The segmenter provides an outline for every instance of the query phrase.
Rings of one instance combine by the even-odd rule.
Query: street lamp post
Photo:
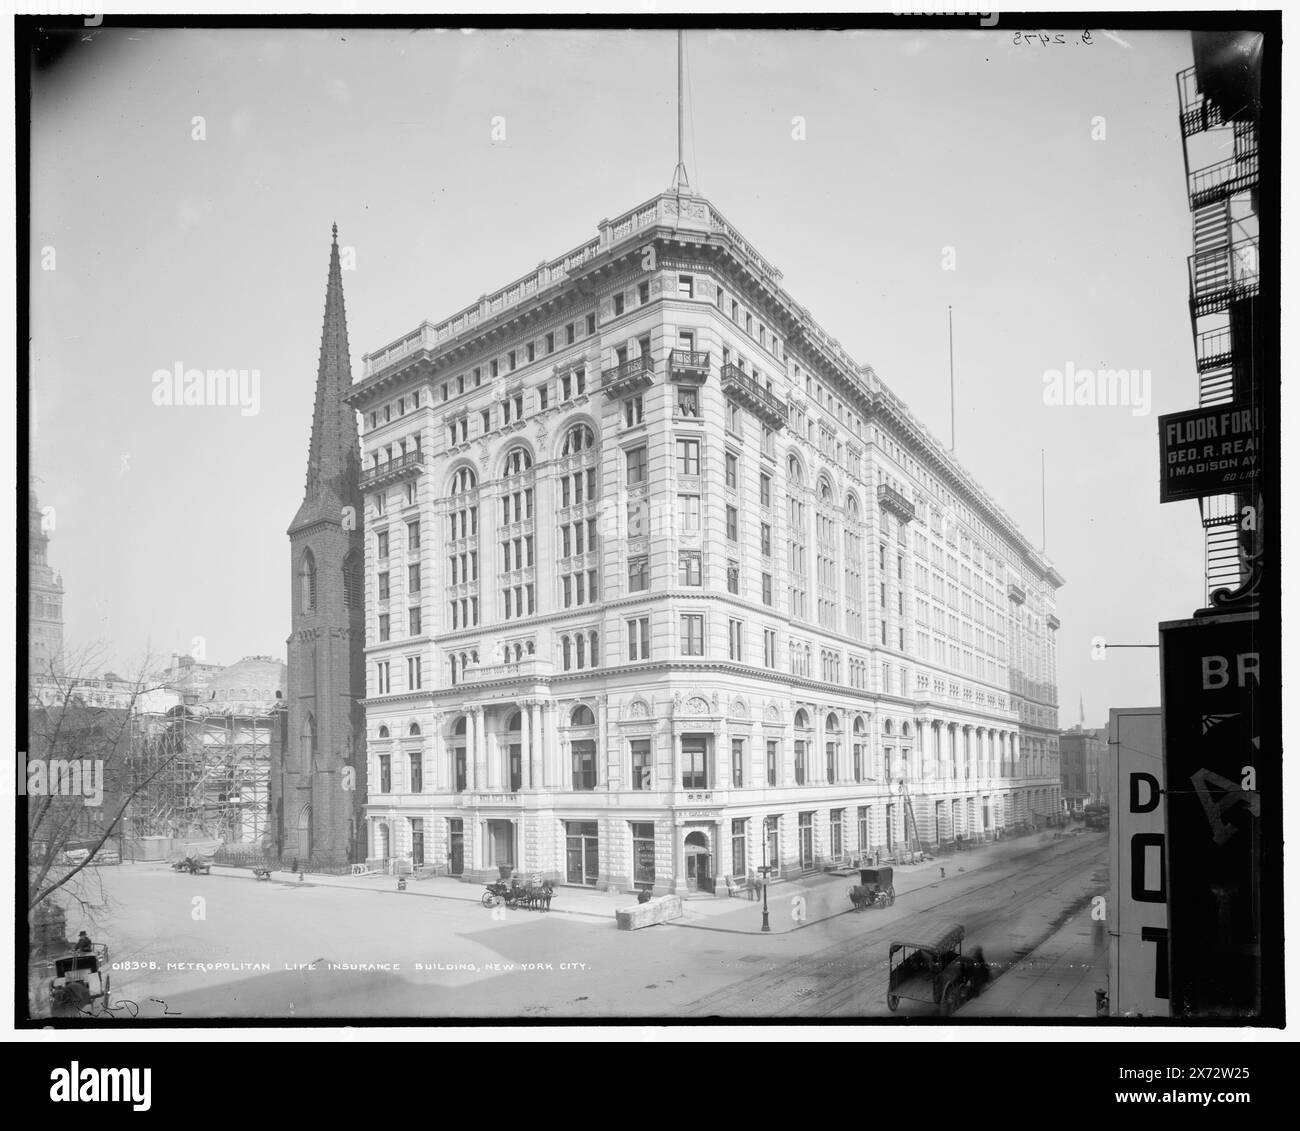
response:
[[[771,932],[767,895],[768,877],[772,867],[767,862],[768,825],[765,818],[763,825],[762,833],[763,863],[759,870],[763,879],[763,903],[761,932]]]

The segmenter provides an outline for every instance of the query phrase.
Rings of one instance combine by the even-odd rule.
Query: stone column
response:
[[[535,778],[532,751],[532,722],[533,704],[530,700],[520,704],[521,734],[521,788],[530,790],[538,787]]]
[[[672,777],[671,788],[676,791],[681,789],[683,760],[682,737],[675,721],[672,727],[671,737],[673,754]],[[675,848],[675,857],[681,853]]]
[[[486,725],[487,708],[483,708],[483,732],[486,766],[486,784],[488,789],[495,791],[501,789],[503,785],[501,770],[501,744],[497,733],[488,729]]]

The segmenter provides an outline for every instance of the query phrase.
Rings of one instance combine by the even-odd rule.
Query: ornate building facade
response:
[[[332,245],[304,499],[290,527],[292,629],[288,642],[286,741],[273,747],[270,784],[276,844],[282,855],[330,868],[349,863],[365,852],[359,843],[366,784],[362,750],[364,679],[364,626],[362,522],[356,417],[344,401],[351,384],[351,368],[336,225]]]
[[[372,356],[347,400],[362,415],[365,507],[367,830],[370,859],[402,858],[473,880],[509,867],[587,886],[706,892],[766,862],[786,877],[859,857],[988,838],[1060,812],[1054,636],[1057,572],[869,367],[854,362],[781,287],[781,276],[704,198],[671,191],[598,228],[600,236],[438,324],[427,323]]]

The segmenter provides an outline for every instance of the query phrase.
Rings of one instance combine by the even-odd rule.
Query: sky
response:
[[[438,321],[596,235],[598,221],[620,215],[668,187],[676,159],[676,43],[673,32],[168,30],[102,28],[32,83],[31,457],[41,503],[55,509],[49,562],[63,574],[67,645],[97,648],[120,670],[203,641],[210,662],[285,653],[290,582],[287,530],[303,492],[332,222],[355,263],[343,274],[355,381],[364,356],[427,320]],[[689,32],[686,162],[693,185],[784,275],[783,285],[854,358],[873,367],[942,441],[949,441],[948,305],[954,309],[955,455],[1038,546],[1044,538],[1039,452],[1046,452],[1046,552],[1066,580],[1057,597],[1060,724],[1105,725],[1109,708],[1159,703],[1158,650],[1124,649],[1093,660],[1092,640],[1155,645],[1158,620],[1186,618],[1203,602],[1203,551],[1196,503],[1158,504],[1157,415],[1196,406],[1197,382],[1186,296],[1190,234],[1174,75],[1192,62],[1186,32],[1073,33],[1047,47],[995,28],[984,32]],[[259,407],[156,405],[154,373],[176,367],[259,371]],[[1070,368],[1150,372],[1146,405],[1045,404],[1045,375]]]

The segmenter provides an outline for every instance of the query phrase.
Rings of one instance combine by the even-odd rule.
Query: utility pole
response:
[[[948,314],[949,344],[950,366],[950,450],[955,453],[955,394],[954,371],[953,335],[952,312],[952,306],[948,305]]]
[[[684,161],[684,31],[679,28],[677,35],[677,162],[669,192],[683,193],[691,193],[691,188]]]

